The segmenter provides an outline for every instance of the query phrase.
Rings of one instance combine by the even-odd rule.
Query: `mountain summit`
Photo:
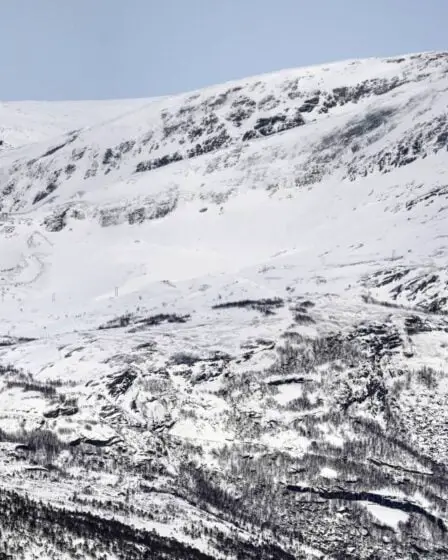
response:
[[[448,53],[426,53],[387,59],[356,60],[265,75],[171,97],[131,101],[0,104],[0,359],[2,406],[0,417],[1,558],[172,559],[349,559],[446,558],[448,554],[448,420],[447,401],[448,315]]]

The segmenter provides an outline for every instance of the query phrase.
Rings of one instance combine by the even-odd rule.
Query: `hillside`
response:
[[[347,559],[448,558],[448,434],[448,269],[448,53],[425,53],[390,59],[358,60],[269,74],[172,97],[132,101],[0,104],[0,385],[3,406],[0,416],[1,529],[0,558],[142,558]]]

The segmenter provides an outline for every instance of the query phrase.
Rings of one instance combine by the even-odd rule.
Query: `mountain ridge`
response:
[[[448,53],[424,53],[400,57],[342,62],[256,77],[157,100],[94,103],[81,118],[60,105],[64,118],[84,126],[67,129],[57,140],[46,138],[48,113],[42,129],[27,132],[39,142],[0,149],[0,284],[2,327],[0,331],[0,389],[4,403],[0,416],[0,470],[3,474],[1,510],[21,531],[4,522],[0,545],[16,558],[75,558],[82,549],[85,558],[326,558],[445,558],[447,553],[448,439],[446,428],[448,305],[447,245],[448,217]]]

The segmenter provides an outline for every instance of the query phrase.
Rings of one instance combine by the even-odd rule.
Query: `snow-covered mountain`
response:
[[[0,105],[0,369],[1,373],[0,456],[2,520],[0,558],[226,558],[281,559],[308,558],[448,558],[448,492],[448,378],[448,53],[426,53],[390,59],[359,60],[270,74],[173,97],[132,101],[65,103],[4,103]]]

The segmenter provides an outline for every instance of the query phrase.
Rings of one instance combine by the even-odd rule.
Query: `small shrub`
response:
[[[196,363],[202,359],[196,355],[188,353],[189,352],[176,352],[171,358],[172,363],[176,365],[183,365],[192,366]]]
[[[424,365],[422,368],[416,371],[416,376],[418,381],[428,389],[435,389],[438,385],[438,376],[436,371],[430,367]]]

